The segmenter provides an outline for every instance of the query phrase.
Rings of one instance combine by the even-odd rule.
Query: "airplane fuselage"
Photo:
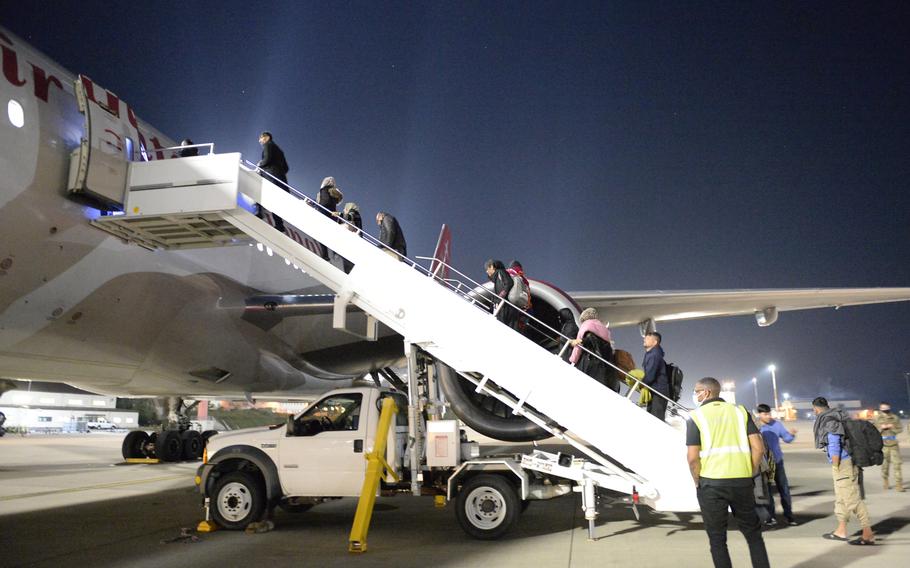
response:
[[[337,385],[335,381],[397,362],[402,354],[399,346],[360,350],[354,337],[332,330],[329,314],[269,319],[250,317],[248,299],[263,294],[321,294],[327,291],[307,275],[252,247],[151,252],[122,242],[90,226],[89,221],[102,213],[97,206],[73,199],[66,193],[71,155],[85,137],[85,116],[79,111],[73,88],[77,78],[8,32],[0,30],[3,76],[0,80],[0,100],[11,116],[0,120],[0,319],[0,377],[67,382],[93,391],[122,395],[246,396],[257,393],[296,395]],[[137,146],[139,159],[169,159],[170,153],[159,149],[175,145],[172,140],[137,118],[132,109],[118,97],[82,77],[87,91],[116,117],[122,130],[105,141],[118,152],[125,137]],[[322,368],[306,362],[306,353],[342,348],[337,368],[324,358]],[[317,246],[297,231],[293,238],[309,247]],[[14,124],[14,106],[21,108],[21,125]]]

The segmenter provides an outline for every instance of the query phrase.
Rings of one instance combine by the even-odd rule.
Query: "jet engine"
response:
[[[512,410],[495,398],[475,391],[474,383],[458,375],[455,370],[441,362],[437,362],[436,369],[439,386],[454,412],[464,423],[483,435],[496,439],[513,442],[522,442],[538,440],[548,437],[548,433],[524,417],[512,414]],[[558,314],[561,309],[568,308],[577,320],[581,308],[566,293],[549,283],[531,279],[532,315],[541,322],[530,321],[527,337],[556,354],[563,344],[551,329],[559,330]],[[489,284],[472,291],[477,297],[490,299],[492,295]]]

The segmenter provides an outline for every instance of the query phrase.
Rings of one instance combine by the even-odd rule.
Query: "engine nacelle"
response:
[[[778,318],[778,312],[777,308],[772,306],[773,307],[768,307],[754,313],[757,323],[761,327],[765,327],[770,326],[776,322]]]
[[[466,424],[483,435],[504,441],[519,442],[539,440],[550,436],[547,432],[522,416],[513,415],[511,409],[496,399],[475,391],[474,385],[445,364],[437,363],[437,374],[439,386],[455,414]],[[570,309],[576,321],[581,310],[570,296],[550,283],[529,279],[532,299],[532,314],[539,322],[531,322],[528,337],[556,354],[564,342],[554,340],[552,331],[560,328],[559,311],[564,308]],[[491,283],[472,291],[475,296],[492,297]]]

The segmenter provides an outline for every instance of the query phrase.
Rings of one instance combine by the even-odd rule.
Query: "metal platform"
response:
[[[250,243],[252,239],[242,231],[227,221],[218,213],[200,214],[199,213],[133,217],[123,216],[105,216],[92,221],[92,225],[114,236],[151,250],[158,249],[173,250],[238,245]]]

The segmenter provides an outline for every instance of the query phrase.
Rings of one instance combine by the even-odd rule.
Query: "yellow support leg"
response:
[[[384,399],[373,450],[366,455],[367,465],[365,477],[361,494],[349,538],[349,552],[356,553],[367,552],[367,535],[376,498],[381,478],[385,470],[391,470],[384,459],[389,430],[394,415],[399,411],[392,396]]]

